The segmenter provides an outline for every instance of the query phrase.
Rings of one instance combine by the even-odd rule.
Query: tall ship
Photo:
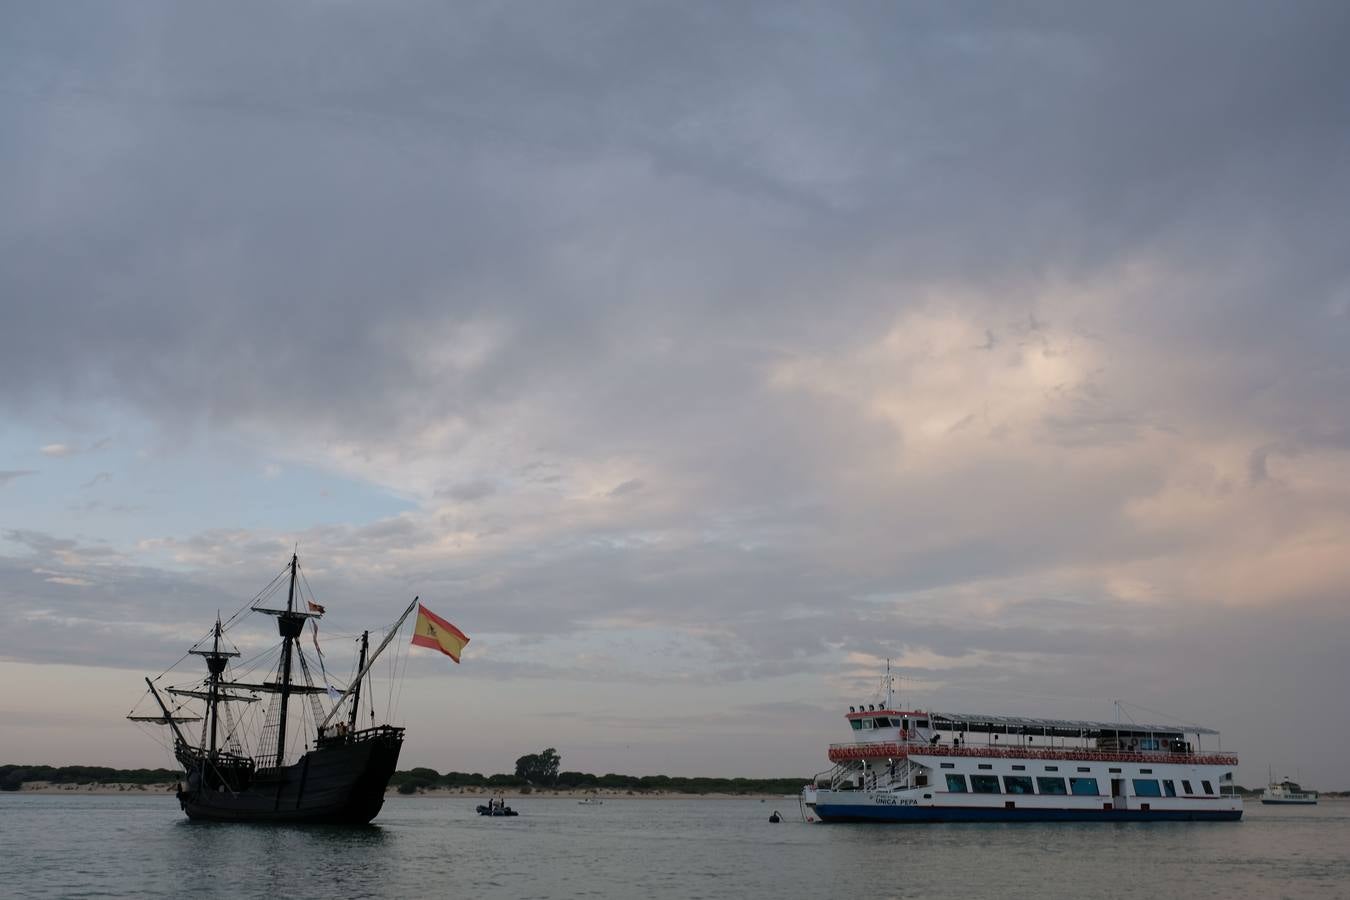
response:
[[[1319,796],[1318,792],[1302,788],[1300,784],[1285,777],[1277,782],[1271,774],[1268,786],[1262,793],[1261,800],[1262,805],[1317,805]]]
[[[170,729],[173,754],[186,775],[176,794],[183,812],[193,820],[365,824],[379,813],[403,743],[405,729],[377,722],[369,691],[370,670],[418,603],[415,597],[372,653],[369,632],[362,633],[355,672],[346,688],[335,684],[328,674],[319,644],[317,623],[325,611],[322,605],[297,595],[304,580],[294,553],[287,567],[258,596],[223,624],[218,617],[206,636],[188,650],[182,660],[198,659],[206,674],[187,683],[163,684],[171,669],[156,678],[145,678],[152,709],[127,716],[133,721],[163,725]],[[243,661],[228,635],[256,616],[274,619],[280,645]],[[300,644],[307,625],[312,631],[314,656],[310,658]],[[367,684],[368,723],[359,721],[363,684]],[[275,599],[281,590],[286,587],[284,607]]]
[[[923,823],[944,822],[1149,821],[1237,821],[1243,814],[1242,800],[1231,789],[1238,756],[1220,749],[1218,732],[1204,727],[1012,717],[899,708],[892,702],[889,679],[883,702],[849,707],[846,717],[854,740],[829,745],[828,756],[834,767],[816,776],[800,795],[803,818],[814,823],[859,822]],[[1202,748],[1202,740],[1216,744],[1213,749]]]

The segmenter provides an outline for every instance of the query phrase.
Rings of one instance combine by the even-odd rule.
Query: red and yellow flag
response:
[[[417,619],[412,638],[412,645],[436,649],[449,656],[458,664],[460,660],[460,653],[470,639],[452,624],[431,612],[419,603]]]

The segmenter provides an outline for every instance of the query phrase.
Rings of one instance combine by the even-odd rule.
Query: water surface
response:
[[[475,798],[391,798],[371,828],[188,823],[170,796],[0,795],[0,893],[25,898],[212,898],[343,897],[664,898],[766,897],[1061,898],[1325,898],[1350,896],[1350,803],[1330,800],[1311,808],[1249,806],[1242,823],[934,825],[805,825],[791,799],[612,799],[592,808],[566,798],[513,800],[521,817],[485,819],[474,814]],[[782,825],[766,822],[774,807],[786,814]]]

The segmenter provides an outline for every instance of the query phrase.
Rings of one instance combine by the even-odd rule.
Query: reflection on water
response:
[[[392,798],[374,826],[358,827],[189,823],[170,797],[0,796],[0,885],[22,897],[106,896],[111,897],[442,897],[450,893],[482,897],[599,897],[690,898],[738,896],[801,898],[848,894],[875,897],[1038,898],[1181,896],[1192,898],[1342,897],[1350,880],[1350,803],[1331,801],[1309,808],[1249,807],[1243,823],[808,826],[800,822],[793,801],[773,800],[787,816],[781,824],[768,824],[766,806],[757,799],[701,800],[615,799],[592,809],[569,800],[531,798],[518,801],[519,819],[477,817],[472,798]]]

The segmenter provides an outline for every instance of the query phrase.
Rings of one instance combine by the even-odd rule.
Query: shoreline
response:
[[[498,790],[477,786],[422,788],[411,794],[400,794],[396,787],[386,788],[386,798],[410,799],[441,798],[502,798],[510,800],[551,799],[580,799],[592,798],[600,800],[642,799],[766,799],[786,796],[778,793],[694,793],[667,791],[652,791],[642,792],[620,789],[539,789],[524,793],[518,789]],[[137,784],[120,783],[80,784],[37,782],[25,782],[19,791],[3,792],[8,794],[75,795],[94,795],[173,796],[177,789],[177,783]]]
[[[536,789],[524,794],[519,789],[497,790],[477,786],[421,788],[411,794],[401,794],[391,785],[385,792],[386,799],[485,798],[489,797],[517,801],[544,799],[650,800],[655,799],[795,799],[795,795],[776,793],[734,793],[720,792],[698,793],[659,790],[642,792],[623,789]],[[25,782],[20,790],[0,792],[0,796],[30,794],[115,796],[120,795],[173,797],[178,787],[176,783],[139,784],[131,783],[73,784],[67,783]],[[1334,803],[1348,801],[1350,797],[1335,792],[1322,794],[1320,801]],[[1260,806],[1260,796],[1243,796],[1244,801]]]

